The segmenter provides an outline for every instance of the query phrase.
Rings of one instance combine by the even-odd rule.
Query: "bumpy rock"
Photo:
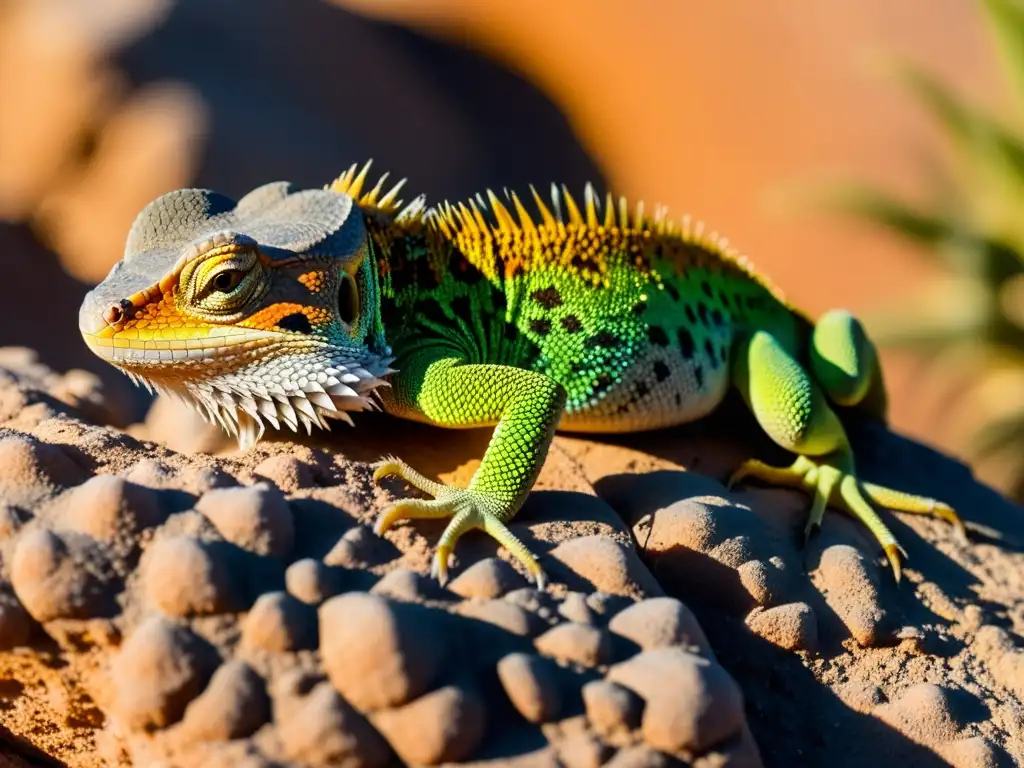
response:
[[[209,519],[225,539],[244,549],[262,555],[285,557],[291,552],[295,537],[293,516],[286,501],[280,491],[265,482],[250,487],[220,488],[209,491],[197,502],[196,509]]]
[[[424,693],[436,678],[448,645],[432,620],[435,614],[412,615],[381,597],[362,593],[352,593],[334,597],[322,604],[319,610],[320,645],[324,668],[336,689],[359,710],[366,711],[403,704]]]
[[[407,764],[420,765],[432,765],[464,759],[472,755],[482,741],[486,726],[486,704],[478,695],[458,686],[449,685],[430,692],[401,707],[382,710],[371,716],[372,723],[387,739],[400,758]]]
[[[41,622],[64,618],[90,618],[100,614],[109,606],[112,596],[104,575],[103,555],[88,541],[63,538],[48,530],[37,528],[24,534],[17,543],[11,563],[11,580],[16,595],[32,617]]]
[[[639,602],[617,613],[610,621],[608,627],[611,632],[631,640],[645,650],[678,645],[696,646],[704,654],[711,655],[710,645],[696,617],[691,610],[677,599],[668,597],[657,597]]]
[[[823,549],[818,569],[822,591],[829,605],[841,619],[857,642],[866,647],[871,647],[881,644],[886,638],[885,614],[879,603],[877,578],[860,551],[850,545],[836,544]]]
[[[801,602],[782,605],[765,610],[759,610],[750,614],[746,621],[749,628],[761,637],[778,646],[790,650],[813,651],[817,649],[817,621],[811,606]]]
[[[312,486],[314,481],[312,471],[309,465],[292,456],[284,455],[270,456],[255,467],[254,474],[263,477],[272,482],[284,491],[289,492]]]
[[[74,485],[84,479],[85,472],[71,461],[58,447],[45,444],[19,433],[0,429],[0,495],[10,499],[36,499],[43,493]]]
[[[383,576],[370,590],[372,594],[398,601],[415,603],[425,600],[451,598],[436,581],[410,569],[404,568],[396,568]]]
[[[661,588],[634,551],[606,536],[594,535],[571,539],[558,545],[548,556],[561,562],[579,576],[591,583],[595,589],[615,595],[638,596],[656,596],[661,594]]]
[[[238,598],[228,567],[204,544],[191,536],[180,535],[165,537],[155,542],[144,555],[143,578],[145,594],[151,602],[167,615],[181,617],[225,612],[237,606]]]
[[[588,604],[584,594],[577,592],[569,592],[564,598],[558,608],[558,613],[568,620],[578,623],[590,625],[596,623],[596,615],[594,611]]]
[[[620,737],[639,726],[643,709],[643,702],[634,692],[616,683],[605,680],[598,680],[587,683],[581,690],[587,716],[596,731],[606,737]]]
[[[448,589],[458,595],[467,598],[496,598],[515,588],[522,586],[523,579],[509,564],[498,558],[485,558],[473,564],[448,584]]]
[[[455,606],[454,610],[459,614],[465,617],[489,623],[501,628],[513,634],[523,636],[533,636],[541,632],[546,625],[536,614],[528,611],[518,605],[506,601],[502,599],[480,601],[476,600],[467,600]]]
[[[287,591],[296,598],[310,605],[317,605],[326,599],[338,593],[340,586],[333,573],[322,562],[309,558],[304,558],[291,564],[285,572],[285,580]]]
[[[252,606],[242,626],[242,644],[274,652],[281,652],[314,648],[317,642],[316,614],[313,609],[285,592],[268,592],[260,596]]]
[[[939,686],[929,683],[920,683],[907,689],[897,698],[890,703],[881,705],[874,710],[874,715],[899,731],[919,742],[930,746],[955,739],[963,725],[955,720],[946,692]]]
[[[507,655],[498,662],[497,669],[499,678],[510,700],[520,714],[529,722],[538,723],[550,722],[558,717],[563,705],[562,694],[550,662],[539,656],[517,652]]]
[[[128,482],[118,476],[100,475],[92,478],[68,492],[61,500],[61,521],[62,527],[88,534],[98,540],[112,542],[121,536],[130,536],[144,529],[158,525],[164,520],[155,495],[151,489]]]
[[[594,667],[607,663],[610,659],[612,652],[611,640],[607,632],[601,629],[582,624],[568,622],[558,625],[535,639],[535,647],[541,654],[563,661],[573,662],[588,667]]]
[[[349,768],[376,768],[391,764],[391,753],[387,744],[378,732],[333,689],[327,682],[315,686],[296,707],[289,709],[285,718],[277,720],[283,755],[286,760],[317,767],[342,766]]]
[[[153,616],[136,627],[113,662],[112,677],[116,692],[115,708],[119,718],[133,729],[161,728],[179,720],[189,702],[202,692],[217,665],[216,655],[211,648],[188,630],[161,617]]]
[[[269,702],[262,678],[247,664],[239,659],[225,663],[216,670],[203,693],[189,704],[183,717],[183,727],[191,738],[203,740],[224,741],[249,736],[269,719]]]
[[[672,752],[682,750],[701,752],[738,734],[744,725],[743,700],[739,687],[723,668],[714,663],[678,648],[662,648],[644,652],[609,669],[608,679],[630,689],[642,697],[646,703],[642,721],[642,731],[647,742],[654,747]],[[680,691],[687,691],[685,696],[678,695]]]

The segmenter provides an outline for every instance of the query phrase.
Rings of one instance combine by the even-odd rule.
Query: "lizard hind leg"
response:
[[[756,460],[747,461],[732,475],[730,485],[745,477],[753,477],[774,484],[804,487],[813,497],[806,533],[820,525],[826,505],[831,504],[851,514],[869,530],[884,550],[898,581],[901,573],[900,556],[906,557],[905,552],[869,501],[895,510],[935,515],[952,523],[962,530],[962,523],[951,508],[940,502],[861,482],[857,478],[852,451],[841,424],[829,406],[819,386],[785,348],[769,333],[757,330],[741,342],[734,353],[733,381],[762,427],[774,441],[797,456],[790,467],[772,467]]]
[[[879,417],[884,418],[886,409],[886,395],[877,351],[859,320],[846,310],[834,309],[824,314],[815,325],[811,341],[810,365],[814,378],[832,401],[841,406],[854,406],[860,404]]]

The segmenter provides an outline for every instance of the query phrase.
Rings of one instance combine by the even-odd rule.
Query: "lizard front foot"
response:
[[[448,575],[448,560],[458,539],[469,530],[480,529],[492,537],[522,563],[540,591],[545,588],[546,576],[533,555],[502,521],[510,513],[505,503],[497,496],[478,491],[450,486],[428,479],[405,463],[396,459],[387,459],[376,467],[373,477],[376,482],[387,476],[398,476],[413,486],[434,498],[429,500],[410,498],[399,500],[384,510],[377,519],[373,530],[380,536],[402,519],[452,519],[438,541],[430,574],[444,586]]]
[[[873,484],[860,482],[848,466],[850,462],[841,455],[824,457],[818,462],[800,454],[790,467],[773,467],[757,460],[747,460],[731,476],[728,483],[730,488],[744,478],[752,477],[772,484],[803,488],[811,493],[813,499],[805,531],[805,539],[821,524],[826,506],[831,504],[850,513],[867,527],[881,545],[892,567],[895,579],[898,583],[901,576],[900,554],[906,559],[906,552],[869,503],[868,499],[883,507],[902,512],[931,515],[947,521],[954,525],[960,535],[966,537],[966,530],[960,518],[951,507],[933,499],[908,494]]]

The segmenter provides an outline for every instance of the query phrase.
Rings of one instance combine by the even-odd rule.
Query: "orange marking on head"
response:
[[[313,326],[328,324],[332,318],[331,312],[327,308],[302,305],[288,302],[281,302],[262,309],[236,324],[244,327],[262,330],[275,330],[283,318],[293,314],[300,313],[305,315]]]
[[[314,270],[301,274],[296,279],[312,293],[317,293],[323,289],[326,283],[326,274],[321,270]]]

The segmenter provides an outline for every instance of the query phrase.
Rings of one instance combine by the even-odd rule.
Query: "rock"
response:
[[[291,552],[295,537],[293,516],[285,499],[279,490],[266,483],[260,483],[250,487],[216,488],[205,493],[194,507],[209,519],[225,539],[246,550],[262,555],[277,557],[285,557]]]
[[[786,604],[764,610],[756,610],[747,617],[746,623],[754,633],[780,647],[789,650],[816,651],[818,645],[817,622],[814,612],[808,604],[800,602]]]
[[[284,592],[266,592],[256,600],[242,624],[242,644],[273,652],[282,652],[315,648],[317,640],[317,617],[314,609]]]
[[[604,764],[604,768],[668,768],[672,764],[669,758],[664,754],[655,750],[645,744],[640,744],[622,748],[608,761]]]
[[[506,655],[498,662],[497,669],[498,675],[506,693],[518,712],[528,721],[534,723],[550,722],[558,717],[562,708],[562,694],[555,676],[551,663],[539,656],[517,652]]]
[[[761,606],[770,606],[784,599],[787,592],[787,575],[774,564],[770,562],[756,559],[742,563],[737,569],[737,573],[743,586],[750,595],[754,602]]]
[[[586,667],[594,667],[608,663],[612,654],[611,640],[606,631],[586,625],[569,622],[558,625],[536,638],[535,647],[541,654],[563,661],[574,662]]]
[[[347,531],[335,545],[323,558],[323,562],[327,565],[354,569],[363,568],[377,564],[383,548],[383,541],[375,535],[371,529],[365,526],[357,525]]]
[[[834,692],[844,704],[854,710],[863,714],[869,714],[876,707],[886,701],[883,692],[877,685],[858,680],[851,680],[834,687]]]
[[[484,601],[474,600],[467,600],[455,607],[455,611],[462,616],[492,624],[514,634],[526,637],[532,637],[542,631],[546,626],[536,614],[531,613],[519,606],[500,599]]]
[[[310,605],[317,605],[340,591],[340,585],[335,575],[321,562],[308,557],[292,563],[285,572],[285,582],[287,591],[301,601]]]
[[[6,502],[0,501],[0,541],[7,541],[20,531],[28,515],[15,506]]]
[[[59,488],[71,486],[81,482],[85,473],[59,447],[40,442],[25,435],[7,430],[0,433],[0,496],[8,498],[38,498]]]
[[[709,557],[731,568],[737,568],[755,558],[756,549],[750,535],[740,535],[731,537],[710,549],[707,553]]]
[[[701,653],[713,658],[713,654],[705,634],[693,612],[678,599],[667,597],[656,597],[641,601],[617,613],[610,621],[608,627],[611,632],[633,641],[644,650],[649,650],[677,645],[689,645],[700,649]]]
[[[372,723],[387,739],[397,754],[407,765],[432,765],[463,760],[470,757],[483,740],[487,722],[485,702],[477,695],[457,686],[448,685],[428,693],[401,707],[381,710],[370,717]]]
[[[227,662],[218,668],[204,691],[186,707],[182,725],[190,739],[221,741],[243,738],[252,734],[269,719],[270,710],[263,679],[247,664],[239,659]]]
[[[822,552],[818,569],[821,590],[830,606],[844,623],[855,640],[864,647],[874,647],[883,643],[887,638],[884,624],[886,617],[880,604],[876,577],[862,553],[852,546],[841,544],[826,547]]]
[[[487,599],[499,597],[512,589],[522,586],[523,578],[506,562],[494,556],[476,562],[448,584],[448,589],[461,597],[468,598],[474,597]]]
[[[441,600],[452,597],[436,581],[407,568],[397,568],[385,574],[371,589],[369,593],[404,602],[417,603],[429,600]]]
[[[379,733],[332,688],[327,682],[315,686],[288,715],[285,719],[278,721],[277,731],[285,759],[292,762],[315,767],[340,766],[347,768],[381,768],[392,763],[390,749]]]
[[[582,624],[592,625],[596,623],[596,615],[592,608],[587,604],[586,597],[583,593],[575,592],[567,593],[558,608],[559,614],[570,621]]]
[[[582,695],[588,719],[596,731],[603,736],[613,738],[622,737],[640,725],[643,703],[636,693],[618,684],[605,680],[596,680],[585,684],[582,689]]]
[[[954,768],[999,768],[1012,762],[1007,754],[984,738],[979,736],[937,744],[934,748],[939,755]]]
[[[106,612],[113,603],[113,590],[108,581],[112,576],[102,554],[90,540],[61,537],[46,529],[38,528],[24,533],[17,542],[11,563],[11,581],[15,594],[31,616],[39,622],[46,622],[58,619],[82,619],[94,617]]]
[[[167,615],[181,617],[222,613],[237,608],[238,598],[229,569],[206,545],[191,536],[177,535],[160,538],[144,553],[142,569],[144,591],[149,601]]]
[[[115,710],[119,719],[134,730],[161,728],[180,720],[189,702],[201,693],[217,666],[216,655],[210,647],[188,630],[162,617],[152,616],[136,627],[113,662],[111,675],[116,693]]]
[[[577,575],[590,583],[594,589],[616,595],[636,596],[656,596],[662,593],[660,586],[640,560],[635,551],[605,536],[591,535],[568,540],[560,544],[549,553],[550,558],[560,561]]]
[[[323,666],[335,688],[356,708],[363,712],[407,703],[426,691],[436,678],[448,644],[432,619],[434,615],[421,610],[413,613],[400,609],[413,606],[395,605],[381,597],[362,593],[351,593],[334,597],[323,603],[319,610],[320,646]]]
[[[154,492],[148,488],[128,482],[119,477],[108,475],[99,475],[72,489],[61,500],[61,527],[87,534],[100,541],[112,542],[121,537],[128,537],[138,534],[141,530],[159,525],[164,519]]]
[[[599,768],[605,763],[605,759],[610,751],[608,746],[590,734],[584,733],[578,733],[563,739],[557,744],[557,751],[560,763],[565,768]]]
[[[293,456],[283,455],[277,455],[269,457],[257,465],[253,471],[253,474],[267,479],[283,491],[292,492],[301,488],[311,487],[314,483],[312,468],[306,463],[301,461]]]
[[[922,744],[933,746],[943,742],[954,740],[959,734],[963,724],[955,721],[945,689],[930,683],[919,683],[908,688],[899,697],[887,704],[882,704],[874,710],[873,714],[896,730]]]
[[[725,670],[717,664],[676,647],[669,647],[646,651],[609,669],[608,679],[634,691],[646,701],[641,727],[646,742],[655,748],[671,752],[683,750],[700,753],[738,734],[744,725],[743,698],[738,686]],[[687,691],[685,696],[679,695],[679,691]]]

